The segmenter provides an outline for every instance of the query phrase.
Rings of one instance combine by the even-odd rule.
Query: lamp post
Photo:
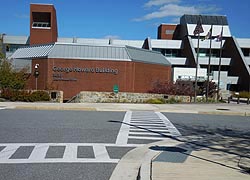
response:
[[[36,82],[36,91],[37,89],[37,84],[39,73],[39,64],[35,64],[35,70],[34,74]]]

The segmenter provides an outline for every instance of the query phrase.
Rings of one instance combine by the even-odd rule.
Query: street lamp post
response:
[[[39,64],[36,64],[35,66],[35,70],[34,74],[36,82],[35,81],[36,89],[37,91],[37,85],[39,73]]]

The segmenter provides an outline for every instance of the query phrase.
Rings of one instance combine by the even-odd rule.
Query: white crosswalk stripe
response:
[[[142,146],[138,144],[122,145],[111,144],[93,143],[6,143],[4,144],[0,144],[1,149],[0,154],[0,164],[8,164],[31,163],[118,163],[119,159],[114,159],[110,158],[109,154],[106,148],[109,147],[130,147],[132,148]],[[54,157],[56,158],[46,158],[46,153],[47,155],[49,147],[61,147],[65,147],[62,158]],[[85,147],[92,147],[94,155],[94,158],[91,157],[87,158],[77,158],[78,146]],[[17,158],[10,158],[17,152],[20,147],[34,147],[28,158],[21,157]]]
[[[161,113],[160,112],[148,111],[127,111],[123,121],[122,124],[121,128],[116,141],[116,144],[127,144],[127,143],[129,139],[150,140],[163,140],[169,137],[180,136],[181,134],[176,128],[168,119],[168,118]]]

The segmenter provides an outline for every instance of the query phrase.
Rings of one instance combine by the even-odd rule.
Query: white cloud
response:
[[[141,17],[133,19],[135,21],[143,21],[160,18],[170,17],[174,18],[179,17],[185,14],[205,14],[203,13],[210,14],[214,14],[220,10],[219,8],[214,5],[208,4],[206,6],[198,5],[183,5],[182,1],[180,0],[149,0],[145,5],[146,7],[150,7],[158,5],[159,7],[157,10],[147,14]]]
[[[149,7],[162,5],[170,3],[178,3],[181,1],[179,0],[149,0],[148,2],[144,4],[145,7]]]
[[[136,21],[140,21],[149,20],[157,18],[160,18],[172,16],[180,16],[184,14],[198,14],[200,13],[199,9],[198,9],[193,6],[182,6],[174,4],[168,4],[163,6],[157,11],[144,15],[143,17],[134,19]]]

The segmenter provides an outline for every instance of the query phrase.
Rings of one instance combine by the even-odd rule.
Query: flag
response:
[[[223,35],[223,27],[220,34],[216,36],[215,41],[217,42],[221,42],[222,40],[222,35],[223,37],[222,33]]]
[[[199,34],[204,32],[201,22],[200,17],[199,19],[193,33],[195,35]]]
[[[212,28],[210,28],[210,29],[205,37],[205,39],[210,39],[212,36]]]
[[[206,35],[202,40],[211,39],[212,37],[212,26]]]

